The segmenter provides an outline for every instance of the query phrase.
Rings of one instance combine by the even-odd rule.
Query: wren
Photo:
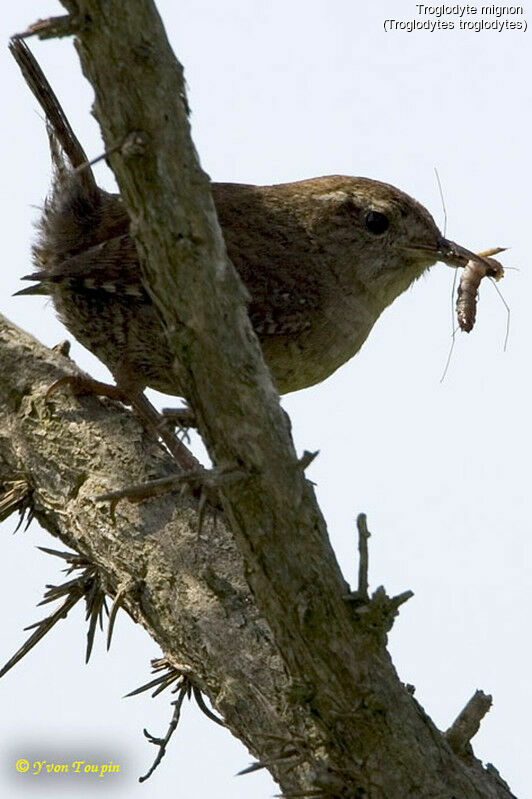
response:
[[[212,193],[229,256],[250,294],[249,314],[277,389],[283,394],[320,383],[359,351],[381,313],[437,260],[454,267],[483,259],[443,237],[429,212],[420,203],[391,185],[362,177],[330,176],[271,186],[212,183]],[[32,254],[37,271],[23,278],[39,282],[18,294],[50,294],[59,317],[72,334],[109,367],[118,385],[141,393],[147,386],[175,396],[182,393],[174,375],[163,323],[144,286],[128,215],[120,196],[98,188],[85,155],[45,77],[23,42],[10,45],[28,84],[45,112],[54,168],[54,182],[39,225],[39,237]]]

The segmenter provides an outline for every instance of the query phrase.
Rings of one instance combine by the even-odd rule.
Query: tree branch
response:
[[[500,797],[511,795],[475,761],[461,760],[398,679],[385,648],[390,611],[381,591],[374,599],[387,613],[362,613],[344,600],[349,594],[328,540],[325,525],[291,441],[288,421],[281,409],[246,313],[244,290],[226,255],[205,173],[201,171],[190,137],[182,69],[172,54],[156,10],[150,0],[131,0],[126,11],[120,0],[63,0],[63,4],[82,24],[76,42],[82,66],[96,93],[95,109],[112,166],[131,217],[147,287],[166,324],[179,379],[216,468],[247,473],[248,478],[222,487],[223,505],[236,548],[225,526],[222,535],[207,524],[198,542],[189,524],[194,510],[165,497],[145,506],[119,506],[123,524],[105,526],[105,512],[90,499],[108,489],[118,464],[106,441],[121,450],[119,473],[131,483],[144,478],[155,453],[124,411],[98,412],[96,440],[82,457],[71,433],[68,439],[69,459],[59,465],[63,490],[57,495],[40,459],[33,467],[27,443],[17,447],[13,463],[39,490],[35,512],[49,528],[77,541],[71,545],[98,561],[109,574],[111,593],[129,577],[144,581],[140,596],[125,599],[126,608],[153,633],[170,661],[181,668],[184,660],[233,731],[248,744],[279,781],[286,796],[306,794],[351,797],[427,796]],[[48,448],[38,437],[52,425],[30,383],[25,383],[23,418],[10,430],[14,439]],[[146,143],[143,155],[116,148],[134,132]],[[295,741],[302,760],[284,767],[279,751]],[[172,468],[158,453],[159,477]],[[131,454],[142,439],[143,466]],[[83,429],[89,423],[84,412],[72,410]],[[95,399],[80,405],[95,413]],[[83,485],[72,494],[68,484]],[[231,626],[237,616],[246,624]],[[66,450],[65,438],[55,442]]]
[[[29,509],[41,526],[99,567],[110,597],[122,592],[120,602],[134,620],[142,624],[162,649],[168,661],[193,678],[195,685],[204,690],[233,733],[246,743],[258,758],[270,755],[273,735],[288,734],[282,703],[288,689],[288,677],[273,644],[270,631],[258,613],[244,578],[243,563],[222,518],[206,517],[200,536],[197,531],[197,502],[174,493],[138,504],[122,502],[111,519],[109,504],[95,501],[103,491],[177,473],[170,456],[143,430],[128,410],[108,400],[57,394],[51,403],[44,400],[51,381],[79,371],[67,357],[48,349],[0,316],[0,502],[5,495],[10,496],[10,513],[23,506]],[[293,786],[300,785],[296,774],[288,782]],[[12,485],[26,488],[14,492]]]

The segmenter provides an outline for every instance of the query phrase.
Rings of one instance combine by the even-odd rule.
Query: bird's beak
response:
[[[455,242],[442,238],[438,243],[437,250],[438,260],[443,262],[452,267],[462,267],[466,265],[468,261],[483,262],[487,267],[486,260],[482,255],[478,255],[455,243]]]
[[[436,261],[440,261],[452,267],[465,267],[467,263],[472,262],[482,267],[486,275],[497,278],[501,277],[503,273],[502,266],[491,256],[503,251],[504,248],[498,248],[482,253],[475,253],[450,240],[443,238],[439,238],[434,246],[421,244],[415,246],[415,251],[419,254],[423,254],[431,257]]]

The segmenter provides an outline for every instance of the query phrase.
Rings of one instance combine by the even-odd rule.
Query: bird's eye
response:
[[[368,231],[376,235],[382,235],[389,227],[389,220],[386,215],[377,211],[369,211],[365,217],[365,226]]]

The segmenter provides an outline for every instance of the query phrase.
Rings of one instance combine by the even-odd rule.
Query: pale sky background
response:
[[[530,716],[532,712],[529,483],[531,382],[530,377],[530,191],[531,53],[529,34],[515,31],[383,32],[384,19],[418,20],[415,3],[294,0],[166,0],[158,4],[174,50],[186,68],[195,142],[203,165],[213,180],[272,183],[336,173],[367,176],[394,184],[419,200],[444,224],[434,167],[439,169],[448,215],[447,236],[472,250],[508,245],[501,262],[510,269],[500,287],[512,311],[508,351],[503,352],[507,312],[491,284],[482,285],[477,324],[471,335],[459,334],[447,378],[439,383],[451,340],[451,269],[439,264],[384,314],[360,354],[321,386],[284,398],[298,450],[321,450],[310,471],[344,575],[354,584],[356,571],[355,514],[366,511],[370,528],[370,576],[372,589],[383,583],[390,594],[412,589],[416,596],[404,606],[390,637],[390,649],[401,679],[416,685],[416,697],[440,729],[446,729],[477,687],[493,694],[494,704],[473,743],[478,758],[494,763],[519,799],[532,795],[530,767]],[[150,677],[149,661],[159,650],[142,629],[120,615],[110,654],[99,635],[89,667],[84,665],[85,631],[81,606],[0,683],[0,791],[31,798],[45,795],[139,797],[269,797],[279,791],[266,774],[234,777],[251,760],[245,748],[189,706],[163,763],[147,784],[136,783],[156,754],[141,732],[166,733],[171,695],[120,698]],[[35,102],[7,52],[7,37],[40,17],[64,12],[57,2],[24,0],[2,7],[2,211],[3,226],[2,312],[50,346],[66,336],[43,298],[11,298],[30,265],[31,227],[49,184],[50,170],[44,126]],[[2,556],[0,661],[6,661],[27,636],[21,629],[44,615],[36,606],[45,584],[61,581],[59,565],[34,546],[62,546],[36,527],[12,537],[15,518],[2,525]],[[103,151],[98,129],[90,114],[92,91],[83,78],[71,41],[30,42],[89,155]],[[15,773],[14,762],[21,757],[69,762],[75,759],[120,763],[123,774],[101,780]],[[106,378],[103,368],[76,343],[72,355],[96,377]],[[103,165],[96,174],[105,187],[114,185]]]

